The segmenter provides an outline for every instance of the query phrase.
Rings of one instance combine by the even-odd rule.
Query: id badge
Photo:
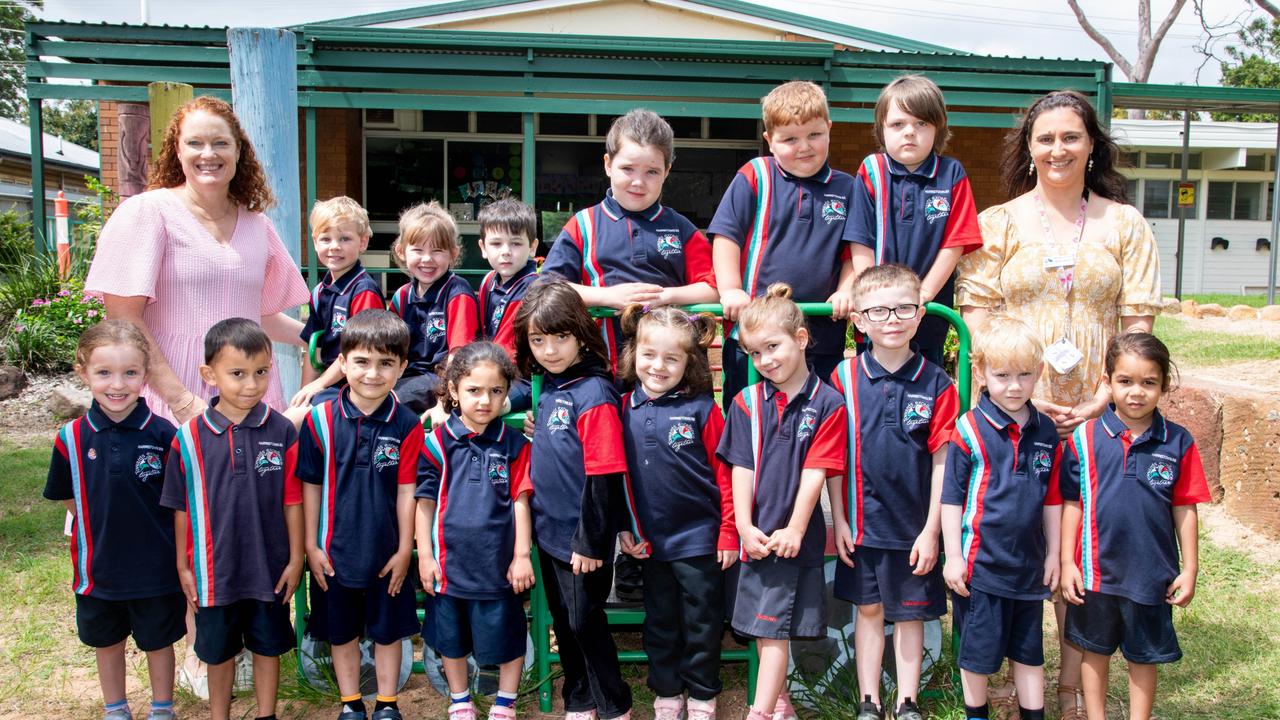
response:
[[[1050,345],[1045,351],[1045,359],[1058,374],[1067,374],[1083,360],[1083,354],[1069,341],[1063,338]]]
[[[1044,269],[1048,270],[1070,268],[1074,267],[1076,263],[1076,255],[1073,253],[1058,255],[1047,255],[1044,259]]]

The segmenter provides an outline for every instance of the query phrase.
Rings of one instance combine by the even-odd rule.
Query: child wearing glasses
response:
[[[910,345],[923,317],[920,277],[910,268],[899,263],[871,267],[858,276],[853,289],[854,322],[870,341],[870,350],[838,364],[831,381],[843,397],[847,413],[849,459],[845,476],[828,478],[837,551],[842,562],[836,566],[834,595],[857,605],[854,644],[861,701],[856,718],[866,720],[882,718],[880,691],[885,622],[893,622],[897,697],[890,717],[905,720],[922,720],[916,701],[923,655],[923,623],[947,612],[939,557],[940,499],[948,445],[958,412],[958,394],[947,375]]]

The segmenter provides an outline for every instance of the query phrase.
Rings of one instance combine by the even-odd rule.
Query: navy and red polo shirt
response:
[[[844,236],[848,201],[853,189],[853,177],[826,164],[813,177],[799,178],[784,171],[772,156],[756,158],[740,168],[719,204],[707,234],[727,238],[742,247],[740,264],[744,291],[752,298],[763,295],[771,283],[782,281],[791,285],[796,302],[826,302],[837,288],[842,264],[850,257]],[[813,351],[828,355],[844,351],[846,322],[812,317],[808,322],[814,340]]]
[[[538,485],[532,500],[535,534],[540,550],[563,562],[570,562],[572,552],[609,561],[612,549],[612,532],[602,532],[600,537],[578,538],[579,522],[584,511],[583,504],[589,478],[628,472],[618,407],[618,396],[609,372],[596,361],[586,360],[557,375],[546,373],[538,403],[530,470]],[[592,545],[607,544],[609,548],[600,556],[575,550],[575,541]]]
[[[703,282],[715,287],[710,245],[706,237],[688,220],[677,212],[658,203],[642,211],[634,212],[623,209],[609,190],[601,203],[579,212],[565,225],[548,254],[542,268],[542,274],[555,274],[573,283],[595,287],[605,287],[631,282],[649,283],[665,287],[674,287]],[[616,366],[621,336],[619,321],[604,324],[605,340],[612,364]]]
[[[1211,499],[1197,446],[1187,429],[1165,419],[1157,409],[1150,428],[1135,438],[1110,405],[1101,417],[1082,423],[1065,443],[1061,473],[1061,494],[1064,501],[1077,501],[1081,505],[1082,519],[1075,560],[1081,570],[1086,591],[1122,596],[1141,604],[1164,605],[1166,588],[1179,573],[1179,553],[1171,507],[1204,503]]]
[[[110,419],[94,400],[87,414],[64,425],[56,436],[43,497],[52,500],[73,500],[75,517],[70,545],[73,568],[73,591],[78,594],[108,600],[122,600],[152,597],[180,591],[174,561],[174,529],[172,513],[160,505],[167,456],[176,428],[164,418],[152,414],[142,399],[129,415],[118,423]]]
[[[439,364],[445,361],[450,352],[475,340],[479,329],[479,319],[476,294],[465,280],[450,270],[420,293],[417,280],[411,280],[393,294],[387,308],[405,320],[410,330],[411,340],[409,361],[404,376],[411,377],[434,372]]]
[[[298,442],[298,479],[321,487],[316,545],[329,556],[337,581],[345,587],[364,588],[376,583],[379,572],[399,547],[399,531],[396,507],[400,485],[418,485],[424,433],[418,416],[389,394],[377,409],[366,415],[351,402],[348,387],[339,397],[312,408],[302,426]]]
[[[1043,507],[1061,505],[1058,479],[1061,450],[1055,424],[1028,404],[1030,418],[1023,427],[983,393],[976,408],[958,418],[948,456],[941,503],[962,506],[961,546],[971,587],[986,593],[1019,600],[1044,600],[1051,594],[1042,582],[1047,549],[1043,519]]]
[[[831,376],[832,385],[842,395],[847,414],[847,449],[849,463],[842,490],[854,544],[889,550],[910,550],[927,522],[931,492],[932,454],[950,441],[959,407],[958,394],[945,372],[917,353],[892,374],[876,361],[870,351],[841,362]]]
[[[179,427],[173,440],[165,474],[161,505],[188,514],[188,566],[195,575],[198,607],[224,606],[244,599],[275,602],[274,588],[289,561],[290,546],[284,506],[302,504],[301,484],[297,476],[297,433],[290,421],[261,402],[237,425],[218,412],[216,396],[206,411]]]
[[[491,422],[479,435],[468,429],[455,409],[444,424],[435,428],[427,435],[421,482],[415,492],[417,498],[435,501],[435,514],[429,520],[435,559],[441,570],[434,589],[437,593],[468,599],[494,599],[508,596],[512,591],[506,574],[513,559],[516,537],[514,507],[516,498],[534,491],[530,476],[531,443],[521,434],[500,421]]]
[[[711,394],[689,395],[677,390],[652,399],[638,382],[633,390],[622,396],[622,427],[628,465],[627,504],[630,528],[637,540],[650,544],[650,557],[662,562],[713,554],[717,550],[739,550],[733,507],[731,468],[715,456],[724,430],[724,419]]]
[[[751,514],[752,524],[768,535],[789,524],[799,490],[801,470],[811,468],[824,469],[829,476],[845,473],[846,464],[846,428],[845,409],[838,394],[811,372],[796,397],[789,398],[770,382],[764,381],[744,388],[729,407],[724,433],[717,450],[718,457],[728,465],[752,470],[754,474]],[[795,563],[805,566],[822,566],[826,537],[824,519],[820,507],[814,507]],[[743,562],[750,562],[744,551],[740,556]],[[735,508],[736,513],[744,512],[745,508]]]
[[[496,271],[490,271],[481,282],[478,295],[480,328],[482,337],[502,346],[514,360],[516,353],[516,339],[514,319],[528,289],[538,278],[536,260],[530,259],[527,265],[505,282]]]
[[[341,277],[334,280],[330,271],[312,291],[309,307],[309,315],[301,333],[301,339],[308,343],[313,333],[323,330],[318,346],[321,361],[326,365],[333,364],[340,351],[340,337],[348,319],[367,309],[381,309],[385,307],[380,287],[358,261]]]
[[[941,249],[960,246],[966,254],[983,246],[973,195],[965,170],[958,160],[934,154],[912,172],[885,153],[876,153],[866,157],[859,168],[850,203],[850,217],[845,226],[844,240],[873,248],[876,264],[902,263],[924,278],[932,267]],[[925,316],[916,335],[916,341],[925,349],[942,348],[949,324],[941,318]],[[940,290],[932,301],[951,307],[954,302],[954,275]]]

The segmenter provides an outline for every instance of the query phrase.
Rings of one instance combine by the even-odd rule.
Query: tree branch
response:
[[[1133,68],[1131,64],[1100,31],[1095,28],[1087,18],[1076,0],[1067,0],[1068,5],[1074,13],[1078,22],[1087,35],[1098,44],[1129,79],[1133,80]]]
[[[1253,0],[1256,5],[1274,18],[1280,18],[1280,7],[1279,7],[1268,0]]]
[[[1186,0],[1176,0],[1168,14],[1158,27],[1153,36],[1150,36],[1140,43],[1137,72],[1141,75],[1141,79],[1135,82],[1146,82],[1156,57],[1159,48],[1167,33],[1185,5]],[[1146,6],[1149,0],[1143,0],[1143,5]]]

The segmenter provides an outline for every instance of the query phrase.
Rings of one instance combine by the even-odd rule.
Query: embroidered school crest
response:
[[[496,327],[500,324],[505,313],[507,304],[504,300],[504,302],[497,304],[494,308],[491,314],[491,325]]]
[[[668,437],[669,446],[674,450],[678,450],[693,443],[696,439],[693,427],[690,423],[681,421],[673,424],[669,430]]]
[[[845,201],[834,198],[830,198],[825,201],[822,208],[822,216],[824,221],[829,224],[838,221],[843,222],[847,216],[847,207]]]
[[[135,460],[135,474],[139,481],[145,481],[149,478],[158,475],[163,472],[163,468],[160,457],[155,452],[144,452]]]
[[[98,456],[97,452],[95,448],[90,448],[87,452],[87,456],[89,460],[95,460]]]
[[[336,334],[340,334],[345,328],[347,318],[345,314],[339,313],[336,312],[332,320],[330,330]]]
[[[941,195],[933,195],[927,200],[925,208],[925,217],[927,222],[932,223],[938,219],[948,217],[950,210],[950,206],[949,199]]]
[[[283,457],[280,451],[273,448],[269,448],[260,451],[256,458],[255,465],[255,469],[260,475],[264,475],[268,473],[282,470],[283,466]]]
[[[509,469],[506,460],[502,458],[491,458],[488,470],[488,477],[491,483],[496,486],[503,486],[508,484],[509,480]]]
[[[563,407],[556,407],[548,414],[547,427],[549,431],[553,433],[569,429],[570,423],[570,414],[567,408]]]
[[[910,430],[923,425],[927,425],[931,419],[932,413],[931,407],[923,401],[908,401],[904,409],[902,423],[905,429]]]
[[[816,412],[811,408],[806,408],[801,416],[796,436],[796,440],[804,440],[812,436],[816,429]]]
[[[426,335],[430,338],[434,338],[442,336],[446,333],[446,325],[444,317],[438,316],[429,318],[426,325]]]
[[[399,448],[396,444],[384,442],[376,447],[374,454],[374,464],[376,469],[380,470],[393,465],[398,465],[399,461]]]
[[[1052,466],[1052,460],[1048,451],[1042,449],[1036,451],[1033,455],[1031,461],[1031,466],[1034,472],[1039,473],[1045,473],[1050,471]]]
[[[683,249],[683,245],[679,236],[671,234],[658,235],[656,244],[658,253],[664,257],[681,253]]]
[[[1175,474],[1173,469],[1169,464],[1162,461],[1156,461],[1149,466],[1147,472],[1147,481],[1150,486],[1154,488],[1160,488],[1167,487],[1173,483],[1175,479]]]

